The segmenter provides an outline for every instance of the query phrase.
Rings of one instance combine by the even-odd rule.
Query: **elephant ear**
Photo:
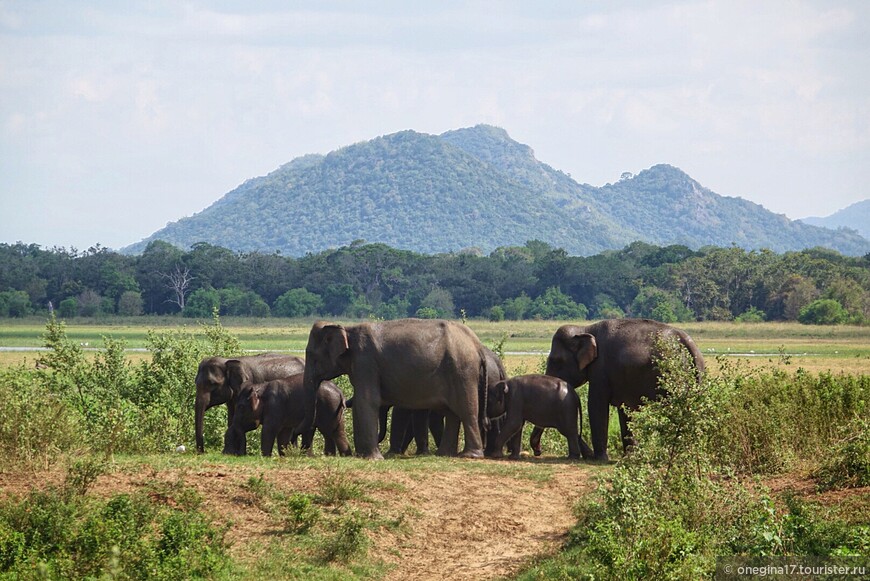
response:
[[[338,362],[339,358],[349,351],[348,335],[344,327],[340,325],[328,325],[323,328],[324,336],[324,340],[330,360],[334,363]]]
[[[597,357],[597,342],[593,335],[586,333],[581,333],[572,338],[574,343],[578,366],[581,371],[590,365]]]
[[[234,359],[226,361],[226,376],[231,389],[238,390],[246,380],[243,364],[240,360]]]

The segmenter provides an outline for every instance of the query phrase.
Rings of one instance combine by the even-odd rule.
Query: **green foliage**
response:
[[[184,330],[167,333],[148,332],[147,345],[151,357],[134,366],[125,359],[123,342],[104,337],[104,347],[86,359],[82,346],[66,338],[65,323],[52,317],[47,322],[44,339],[47,350],[39,355],[36,371],[14,368],[0,370],[0,378],[6,378],[0,388],[10,412],[18,412],[0,419],[0,453],[10,463],[29,465],[46,463],[58,453],[85,447],[109,457],[116,452],[149,452],[170,450],[182,443],[190,444],[193,432],[194,381],[199,361],[207,355],[237,356],[242,351],[237,339],[224,329],[215,312],[212,324],[202,326],[202,337]],[[210,446],[221,443],[226,417],[218,413],[206,414],[205,434]]]
[[[182,313],[184,317],[197,318],[204,318],[209,316],[215,309],[219,310],[221,305],[220,294],[217,290],[209,288],[203,288],[195,291],[188,298]]]
[[[340,518],[337,524],[337,528],[333,534],[329,535],[320,543],[318,556],[321,561],[326,563],[337,562],[347,563],[356,557],[364,554],[368,547],[369,541],[365,531],[365,520],[358,512],[353,512]]]
[[[695,248],[713,244],[771,248],[777,251],[823,246],[856,255],[867,253],[869,243],[851,230],[832,231],[786,220],[743,199],[716,195],[675,167],[658,165],[615,183],[598,188],[583,184],[537,160],[530,148],[511,139],[502,129],[480,125],[435,136],[407,130],[344,147],[325,156],[313,155],[293,160],[268,175],[249,180],[200,213],[171,224],[151,236],[187,248],[204,241],[210,244],[230,244],[234,251],[277,251],[290,256],[303,256],[333,245],[351,245],[360,238],[429,253],[476,247],[487,251],[537,238],[577,255],[593,254],[641,240],[656,244],[672,244],[677,241]],[[131,252],[145,251],[148,240],[132,246]]]
[[[42,375],[33,369],[20,366],[0,367],[0,401],[3,401],[4,411],[0,416],[0,463],[11,468],[46,468],[59,460],[60,453],[85,446],[85,438],[80,427],[80,417],[68,400],[52,390],[44,381]]]
[[[831,489],[870,486],[870,421],[864,417],[855,417],[843,430],[846,435],[835,444],[824,462],[816,471],[814,475],[822,489]]]
[[[678,298],[671,293],[655,287],[643,287],[631,303],[631,312],[634,317],[651,319],[667,323],[673,323],[691,320],[694,314],[686,308]]]
[[[0,317],[11,317],[20,318],[29,315],[32,311],[32,307],[30,299],[27,293],[23,291],[9,290],[0,292]]]
[[[733,412],[763,394],[791,400],[787,405],[804,407],[804,417],[788,416],[783,422],[795,422],[794,432],[809,431],[807,439],[785,445],[797,445],[792,456],[814,455],[833,438],[820,432],[820,417],[834,423],[845,417],[866,416],[867,378],[821,376],[812,387],[792,392],[776,373],[764,372],[748,379],[742,370],[725,369],[721,378],[706,378],[698,383],[685,351],[671,343],[660,343],[657,364],[662,373],[661,384],[669,396],[648,404],[632,415],[632,428],[638,445],[614,467],[609,483],[578,506],[579,519],[562,556],[537,565],[521,578],[692,579],[709,577],[714,571],[717,557],[732,555],[757,556],[786,555],[847,555],[867,552],[870,527],[849,525],[826,509],[787,498],[785,511],[777,508],[759,485],[747,486],[741,473],[749,467],[737,456],[722,453],[725,449],[755,456],[761,451],[750,448],[738,449],[733,441],[721,441],[730,432],[752,433],[777,416],[780,410],[748,410],[745,416]],[[807,401],[805,397],[813,391],[821,392],[817,401]],[[788,440],[792,433],[779,431],[779,440]],[[766,429],[773,434],[783,426],[776,423]],[[757,405],[771,404],[771,399],[763,395]],[[756,415],[760,416],[752,426],[743,424]],[[782,445],[771,454],[782,453]]]
[[[721,417],[711,439],[715,445],[711,452],[719,463],[741,472],[754,474],[775,473],[796,468],[805,462],[814,462],[828,455],[830,446],[841,437],[839,427],[847,424],[856,416],[870,414],[870,376],[836,375],[826,372],[815,375],[800,369],[793,373],[775,367],[751,368],[747,364],[724,358],[719,358],[720,374],[713,381],[725,394],[720,412]]]
[[[324,305],[323,301],[319,295],[310,292],[304,288],[296,288],[286,292],[276,299],[273,309],[274,316],[289,317],[302,317],[314,315],[322,310]]]
[[[849,316],[847,311],[835,299],[818,299],[801,309],[798,318],[799,322],[804,324],[833,325],[841,324],[847,321]]]
[[[735,317],[735,322],[748,323],[762,323],[765,319],[765,313],[753,306],[746,311]]]
[[[61,316],[104,316],[113,312],[136,317],[139,301],[146,314],[175,313],[178,294],[170,286],[170,274],[188,273],[187,305],[181,315],[206,320],[215,308],[223,315],[268,316],[271,303],[280,316],[312,316],[393,319],[416,314],[452,319],[461,309],[471,318],[503,314],[505,319],[591,318],[648,317],[664,321],[717,320],[763,316],[768,320],[797,320],[801,310],[817,299],[838,301],[848,314],[845,323],[863,324],[870,320],[870,271],[866,260],[815,249],[777,255],[772,252],[710,247],[695,252],[684,246],[659,247],[640,242],[589,257],[569,256],[565,251],[533,239],[522,246],[500,247],[487,256],[466,251],[428,256],[355,240],[351,245],[296,259],[275,254],[238,254],[203,242],[186,252],[157,241],[140,257],[128,257],[101,250],[79,256],[59,251],[0,244],[0,293],[24,293],[37,305],[55,304]]]
[[[0,575],[11,578],[73,579],[96,578],[155,579],[210,578],[226,570],[229,564],[223,530],[218,528],[202,513],[197,510],[157,503],[144,494],[119,494],[106,499],[89,498],[85,493],[100,469],[98,463],[85,461],[72,471],[64,487],[31,492],[21,499],[7,498],[0,502]]]

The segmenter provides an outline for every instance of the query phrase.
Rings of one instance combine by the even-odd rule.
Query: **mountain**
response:
[[[202,241],[240,251],[278,251],[293,256],[346,245],[360,239],[429,254],[475,248],[485,252],[538,239],[577,255],[594,254],[639,240],[661,245],[682,244],[692,247],[735,244],[748,248],[770,248],[776,252],[822,245],[850,255],[870,252],[870,242],[851,231],[834,231],[789,220],[743,199],[718,196],[675,167],[659,165],[599,188],[577,182],[567,175],[537,160],[531,147],[512,140],[504,129],[480,124],[435,136],[408,130],[351,145],[324,155],[307,155],[291,161],[266,176],[250,179],[199,213],[171,223],[144,240],[122,250],[128,253],[141,253],[150,241],[160,239],[185,248]]]
[[[810,217],[802,219],[800,221],[811,225],[833,229],[842,228],[849,228],[855,230],[865,238],[870,239],[870,199],[857,202],[826,217]]]

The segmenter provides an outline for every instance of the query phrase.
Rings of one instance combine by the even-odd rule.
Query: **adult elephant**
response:
[[[234,421],[227,431],[225,439],[227,443],[225,451],[230,454],[242,455],[246,453],[245,447],[246,433],[262,425],[261,438],[261,454],[270,457],[277,440],[279,455],[284,456],[286,447],[292,442],[295,446],[296,435],[300,433],[298,428],[305,418],[303,377],[301,373],[292,376],[260,383],[246,383],[238,394]],[[343,393],[334,383],[327,381],[320,387],[317,397],[317,415],[314,427],[322,433],[324,440],[324,454],[335,455],[337,450],[344,457],[352,454],[345,431],[344,412],[346,405]],[[301,433],[302,439],[302,449],[310,449],[314,434],[314,428]]]
[[[412,440],[416,442],[417,454],[427,454],[429,449],[428,433],[431,431],[435,444],[439,447],[444,427],[444,417],[441,413],[431,410],[411,410],[396,406],[393,411],[390,433],[390,454],[404,454]],[[483,350],[486,366],[486,386],[490,387],[507,378],[507,374],[499,357],[490,349],[484,346]],[[494,443],[499,431],[501,422],[491,422],[485,415],[480,423],[481,435],[485,443],[484,455],[489,456],[495,450]],[[386,427],[386,408],[381,409],[381,431],[379,435],[379,442],[383,441]]]
[[[606,449],[609,419],[609,406],[617,406],[624,449],[631,444],[631,438],[626,410],[637,409],[644,398],[655,399],[661,395],[658,385],[659,373],[654,361],[657,340],[672,338],[680,342],[691,354],[699,379],[704,369],[704,362],[701,352],[688,334],[681,330],[659,322],[645,319],[612,319],[585,326],[563,325],[554,334],[545,374],[563,379],[573,388],[589,382],[587,410],[589,415],[592,445],[595,460],[608,460]]]
[[[278,354],[261,354],[254,356],[247,356],[234,358],[214,357],[205,358],[200,362],[195,381],[196,388],[195,409],[195,439],[198,453],[204,452],[203,424],[205,410],[218,405],[227,404],[228,428],[232,423],[235,409],[236,397],[243,383],[250,382],[257,383],[301,373],[304,368],[304,360],[298,357]]]
[[[440,320],[405,319],[347,326],[320,321],[313,325],[306,348],[305,387],[307,396],[305,425],[309,428],[314,420],[316,395],[321,382],[346,374],[354,388],[353,421],[355,446],[358,455],[372,459],[382,459],[378,446],[378,420],[380,406],[393,405],[413,409],[428,409],[443,412],[446,417],[445,429],[437,454],[442,455],[456,455],[460,423],[464,426],[465,446],[460,455],[464,457],[483,457],[483,446],[478,423],[480,411],[478,394],[485,391],[486,364],[482,344],[472,331],[462,324]]]

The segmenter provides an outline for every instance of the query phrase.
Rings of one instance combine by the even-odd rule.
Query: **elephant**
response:
[[[658,385],[659,373],[654,361],[656,340],[672,338],[678,341],[690,352],[699,382],[704,370],[703,356],[691,337],[683,331],[660,322],[644,319],[614,319],[601,321],[587,326],[563,325],[554,334],[545,374],[563,379],[573,388],[589,382],[587,407],[595,461],[607,461],[607,439],[609,419],[609,406],[617,406],[624,451],[630,447],[632,439],[628,424],[628,412],[637,409],[644,399],[654,400],[662,395]]]
[[[512,441],[510,459],[518,459],[520,454],[520,440],[525,420],[534,423],[538,431],[538,456],[540,447],[539,438],[543,427],[554,427],[567,439],[570,459],[588,458],[592,456],[592,452],[580,435],[580,425],[577,419],[582,418],[580,400],[574,389],[563,380],[545,375],[531,374],[516,377],[498,382],[488,387],[487,416],[492,417],[504,415],[505,419],[500,432],[494,442],[493,458],[502,458],[504,444]]]
[[[283,377],[302,372],[304,368],[304,361],[299,357],[276,354],[259,354],[261,355],[232,358],[216,357],[205,358],[200,362],[195,381],[196,388],[195,409],[195,433],[197,452],[204,453],[203,421],[205,410],[217,405],[227,404],[228,427],[232,424],[235,408],[236,397],[242,384],[248,381],[260,382]]]
[[[262,425],[261,440],[261,454],[270,457],[277,439],[279,455],[284,456],[284,450],[300,432],[299,428],[305,417],[305,396],[302,372],[294,375],[261,383],[246,383],[238,394],[233,424],[228,428],[226,438],[229,454],[244,455],[245,434]],[[332,381],[325,381],[317,392],[317,414],[315,426],[324,437],[324,452],[328,455],[335,455],[337,449],[340,455],[349,457],[352,453],[345,431],[344,412],[346,406],[343,393]],[[303,449],[310,449],[315,429],[301,432]]]
[[[479,427],[480,418],[479,393],[485,391],[486,366],[482,343],[468,327],[459,323],[434,319],[404,319],[346,326],[320,321],[312,325],[306,350],[305,383],[307,398],[305,426],[310,426],[316,417],[315,398],[320,382],[346,374],[354,388],[353,422],[355,447],[358,455],[370,459],[383,459],[378,447],[378,423],[380,407],[386,405],[439,411],[445,414],[445,429],[437,454],[453,456],[457,453],[460,422],[465,429],[465,445],[459,456],[474,458],[483,457],[483,445]]]
[[[393,411],[390,435],[389,454],[404,454],[412,440],[416,442],[416,454],[426,454],[429,450],[428,433],[430,430],[437,447],[440,443],[444,427],[444,416],[436,411],[418,410],[408,410],[397,406]],[[484,346],[483,351],[486,359],[487,381],[487,387],[507,378],[507,374],[499,357],[490,349]],[[494,439],[498,434],[500,422],[490,425],[488,420],[484,418],[480,425],[481,435],[485,443],[484,456],[489,456],[493,448]],[[382,407],[381,430],[379,437],[379,442],[383,441],[386,424],[386,409]]]
[[[430,429],[436,446],[440,445],[444,427],[444,415],[431,410],[414,410],[398,406],[392,406],[386,405],[379,408],[379,422],[378,445],[386,439],[389,410],[393,408],[392,419],[390,431],[390,447],[387,455],[403,455],[412,441],[416,441],[418,455],[429,453],[429,441],[428,436]],[[347,399],[347,407],[353,409],[353,397]]]
[[[443,414],[433,410],[414,410],[398,406],[393,408],[392,420],[390,434],[390,443],[389,454],[404,454],[412,441],[416,442],[416,455],[429,454],[429,432],[431,431],[436,447],[440,445],[440,441],[443,436],[444,424],[445,419]],[[383,440],[384,435],[379,435],[379,441]]]

